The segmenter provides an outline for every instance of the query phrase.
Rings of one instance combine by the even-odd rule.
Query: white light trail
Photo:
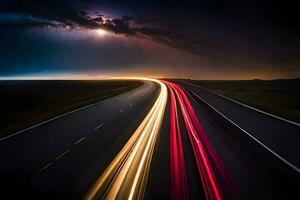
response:
[[[137,78],[143,80],[154,81],[160,85],[160,93],[158,97],[150,111],[123,148],[102,174],[88,193],[85,198],[86,200],[95,199],[143,199],[146,187],[152,158],[154,149],[158,136],[163,119],[168,95],[166,86],[160,80]]]

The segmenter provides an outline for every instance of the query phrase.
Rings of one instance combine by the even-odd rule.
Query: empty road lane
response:
[[[84,108],[20,133],[12,137],[0,141],[0,173],[1,191],[3,191],[13,198],[19,195],[24,198],[27,197],[41,197],[49,199],[81,199],[104,170],[126,143],[134,131],[150,110],[158,95],[160,89],[158,84],[145,80],[145,84],[135,89],[125,93]]]

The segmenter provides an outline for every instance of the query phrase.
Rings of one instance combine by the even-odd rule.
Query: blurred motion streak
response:
[[[145,118],[122,149],[112,162],[109,165],[95,183],[85,197],[86,200],[95,199],[141,199],[144,197],[149,171],[154,149],[163,119],[168,95],[166,86],[161,81],[150,79],[144,79],[142,80],[153,81],[160,85],[160,93],[153,106]]]
[[[218,200],[224,198],[224,194],[222,191],[221,186],[217,179],[217,172],[220,176],[224,186],[232,199],[237,199],[240,197],[234,183],[233,183],[232,179],[215,149],[211,143],[198,118],[185,92],[181,86],[175,83],[167,81],[164,81],[165,85],[166,83],[170,89],[170,93],[174,92],[176,95],[182,112],[183,118],[194,155],[201,180],[206,199],[214,199]],[[216,169],[216,172],[213,170]]]
[[[178,118],[178,116],[176,100],[174,93],[169,86],[170,102],[170,156],[171,190],[171,198],[172,200],[189,199],[189,198],[186,169],[183,149],[181,137],[180,132],[180,128]]]

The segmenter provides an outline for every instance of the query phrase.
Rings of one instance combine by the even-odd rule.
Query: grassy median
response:
[[[188,81],[196,84],[214,91],[225,96],[233,99],[237,101],[251,106],[275,115],[300,123],[300,79],[283,79],[281,80],[264,80],[230,81],[195,81],[197,80]]]
[[[142,82],[138,81],[112,80],[94,81],[48,80],[46,81],[30,80],[24,81],[0,81],[1,106],[0,125],[0,137],[3,137],[31,126],[56,116],[75,109],[128,91],[142,85]]]

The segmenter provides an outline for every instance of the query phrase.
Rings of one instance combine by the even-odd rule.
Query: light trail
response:
[[[144,80],[148,80],[156,82],[160,85],[160,93],[158,97],[150,111],[126,144],[115,158],[109,165],[102,174],[90,190],[84,199],[90,200],[91,199],[141,199],[144,197],[149,171],[154,149],[162,122],[168,97],[167,88],[163,83],[157,80],[149,79],[141,79]]]
[[[176,100],[174,93],[172,89],[169,89],[170,99],[170,163],[171,185],[171,199],[174,200],[181,200],[183,199],[188,200],[189,198],[189,193],[187,181],[187,176],[186,171],[184,154],[183,150],[179,124]]]
[[[197,165],[203,188],[205,193],[206,199],[214,199],[218,200],[224,197],[219,183],[216,177],[213,166],[215,166],[223,181],[226,188],[232,199],[237,199],[240,197],[230,176],[221,159],[214,148],[210,141],[201,124],[185,92],[181,86],[177,84],[167,81],[163,81],[168,85],[169,89],[175,93],[179,103],[182,113],[184,121]]]

